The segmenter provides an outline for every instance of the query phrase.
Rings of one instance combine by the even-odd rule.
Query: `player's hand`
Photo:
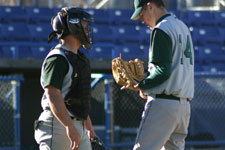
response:
[[[121,90],[124,90],[130,87],[129,86],[128,84],[127,86],[123,86],[122,85]]]
[[[138,91],[141,90],[138,86],[138,82],[134,81],[133,85],[132,85],[134,89]],[[129,88],[129,85],[125,86],[122,86],[121,89],[122,90]]]
[[[133,88],[139,91],[139,94],[142,99],[147,99],[147,97],[143,92],[138,86],[139,85],[138,82],[135,82],[135,86],[134,84]],[[122,90],[129,88],[129,86],[122,86],[121,89]]]
[[[69,139],[71,143],[70,146],[72,150],[78,150],[79,148],[79,147],[81,140],[80,134],[79,134],[74,125],[73,125],[66,127],[66,132]]]
[[[142,99],[147,99],[147,96],[144,94],[142,90],[140,90],[139,94]]]
[[[96,133],[93,131],[89,131],[89,136],[88,134],[89,138],[90,139],[94,139],[96,137]]]

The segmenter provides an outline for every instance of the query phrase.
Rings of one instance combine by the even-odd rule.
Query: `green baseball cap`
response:
[[[134,4],[135,10],[130,19],[132,20],[136,20],[140,19],[139,13],[140,14],[141,13],[143,6],[149,2],[149,0],[134,0]]]

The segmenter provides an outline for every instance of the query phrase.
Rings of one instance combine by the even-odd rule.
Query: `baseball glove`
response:
[[[103,142],[97,137],[94,138],[90,140],[91,142],[92,150],[105,150],[105,148]]]
[[[117,84],[125,86],[128,86],[129,89],[134,90],[133,86],[135,82],[140,82],[144,77],[144,62],[137,58],[135,60],[125,61],[122,58],[120,54],[120,57],[114,58],[112,61],[112,73],[115,80]]]

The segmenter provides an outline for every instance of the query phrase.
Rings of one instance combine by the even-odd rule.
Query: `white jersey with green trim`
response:
[[[48,58],[54,55],[60,55],[64,57],[67,61],[69,65],[69,69],[67,73],[64,78],[62,87],[61,92],[62,97],[64,98],[69,91],[70,89],[70,85],[71,87],[72,81],[71,76],[73,72],[73,68],[71,64],[70,65],[69,61],[65,55],[64,52],[59,49],[60,48],[64,48],[62,49],[69,50],[64,46],[63,46],[60,44],[58,44],[54,49],[49,52],[44,61],[42,65],[41,77],[40,79],[42,88],[44,89],[45,88],[44,85],[44,67]],[[47,98],[44,93],[43,97],[42,98],[41,104],[44,111],[47,108],[45,107],[50,107]]]
[[[173,95],[182,98],[187,98],[191,100],[193,98],[194,94],[194,53],[191,35],[189,30],[188,28],[183,22],[176,18],[176,16],[170,15],[157,24],[155,28],[158,28],[164,31],[171,38],[172,42],[172,60],[171,73],[170,77],[166,81],[159,85],[153,88],[144,91],[145,94],[150,95],[161,94],[163,93],[169,95]],[[154,72],[155,68],[153,64],[149,63],[149,72]],[[149,52],[151,56],[151,50]]]

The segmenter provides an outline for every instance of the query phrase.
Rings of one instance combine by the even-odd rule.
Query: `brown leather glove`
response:
[[[129,89],[137,91],[133,88],[134,83],[136,82],[140,82],[144,77],[144,62],[137,58],[134,60],[127,61],[129,62],[123,60],[121,56],[120,57],[114,58],[112,61],[112,70],[113,76],[117,84],[125,86],[128,86]]]

